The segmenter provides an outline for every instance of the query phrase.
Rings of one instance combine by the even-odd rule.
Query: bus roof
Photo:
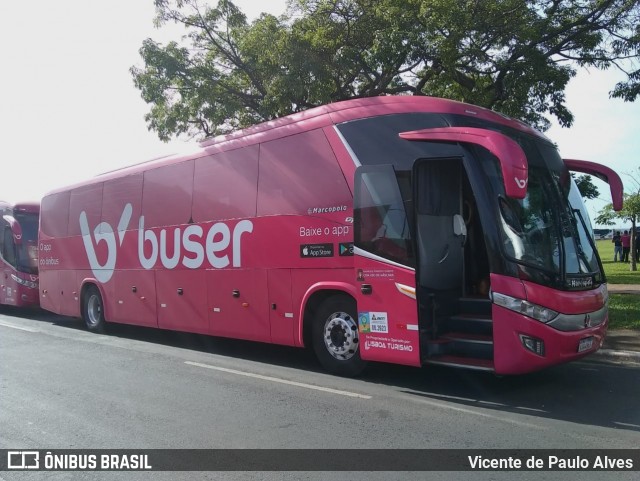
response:
[[[226,142],[235,139],[264,132],[281,127],[308,122],[318,117],[329,115],[333,124],[370,117],[398,113],[420,112],[458,114],[476,117],[515,128],[534,135],[542,136],[542,134],[523,122],[506,116],[485,108],[451,100],[434,97],[405,95],[403,96],[385,96],[371,97],[341,101],[310,109],[270,121],[265,122],[228,134],[205,140],[199,144],[204,147]]]
[[[227,134],[214,137],[191,145],[183,152],[165,156],[100,174],[92,179],[72,185],[53,190],[49,194],[65,191],[74,188],[145,171],[151,168],[175,163],[219,152],[227,151],[288,136],[299,133],[345,122],[383,115],[418,112],[441,114],[455,114],[473,117],[503,125],[546,139],[544,135],[525,123],[485,108],[451,100],[425,96],[381,96],[341,101],[310,109],[266,122]]]

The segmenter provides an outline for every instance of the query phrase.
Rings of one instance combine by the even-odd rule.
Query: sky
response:
[[[9,201],[38,200],[48,191],[84,180],[104,172],[181,150],[185,147],[185,140],[162,143],[155,133],[148,131],[144,117],[149,109],[134,86],[129,70],[132,65],[143,66],[138,51],[145,37],[165,42],[180,34],[175,30],[158,30],[153,27],[154,9],[153,0],[113,0],[106,2],[87,0],[30,0],[0,2],[0,114],[1,176],[0,199]],[[557,144],[563,157],[595,161],[609,166],[621,174],[624,183],[631,181],[626,174],[640,167],[640,101],[632,103],[609,99],[608,93],[622,76],[614,71],[601,72],[594,70],[580,72],[571,82],[566,91],[568,108],[575,114],[575,124],[569,129],[554,126],[545,134]],[[236,4],[252,19],[264,10],[277,15],[285,11],[285,0],[235,0]],[[587,204],[592,219],[610,198],[607,185],[596,180],[601,198]]]

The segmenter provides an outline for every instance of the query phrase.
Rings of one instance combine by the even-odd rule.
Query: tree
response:
[[[631,102],[639,96],[640,70],[627,67],[640,58],[640,3],[636,0],[414,0],[290,0],[288,13],[279,18],[264,14],[250,24],[243,13],[229,0],[220,0],[215,7],[200,5],[199,0],[155,0],[158,27],[170,21],[185,27],[184,38],[162,45],[148,38],[139,50],[145,66],[131,68],[134,82],[151,109],[145,118],[162,140],[184,133],[197,136],[209,136],[330,102],[352,98],[394,94],[438,96],[455,99],[497,110],[545,130],[549,125],[548,114],[556,117],[562,126],[570,126],[574,118],[565,105],[564,89],[579,66],[628,68],[627,80],[616,85],[611,94]]]
[[[586,199],[593,199],[599,197],[599,191],[596,185],[592,183],[590,175],[583,175],[575,176],[572,172],[577,187],[580,192],[581,196]]]
[[[636,248],[636,240],[635,236],[637,223],[640,218],[640,167],[637,174],[627,174],[630,178],[635,187],[634,193],[624,193],[624,201],[623,208],[620,212],[615,212],[611,203],[607,204],[600,210],[598,215],[595,220],[596,224],[605,225],[614,225],[616,220],[621,220],[625,222],[631,222],[632,226],[631,231],[631,247],[630,245],[631,263],[630,268],[633,272],[637,270],[637,259],[635,254]]]

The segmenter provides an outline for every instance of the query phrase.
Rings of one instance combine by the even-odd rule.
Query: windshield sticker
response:
[[[583,278],[567,278],[567,287],[579,289],[584,288],[589,288],[593,286],[593,277],[587,277]]]

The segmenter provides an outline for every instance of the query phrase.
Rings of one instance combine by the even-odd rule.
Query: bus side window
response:
[[[91,231],[100,224],[101,220],[103,191],[103,183],[98,183],[73,189],[70,193],[69,208],[69,216],[67,236],[82,236],[80,224],[81,213],[84,212],[88,222]]]
[[[69,212],[71,191],[66,191],[45,196],[42,201],[41,208],[41,220],[40,229],[41,233],[48,237],[52,237],[56,238],[67,237],[68,233]],[[77,218],[74,222],[78,222]]]
[[[194,160],[187,160],[179,163],[161,166],[145,171],[143,175],[142,204],[142,215],[144,216],[145,228],[170,226],[175,225],[188,224],[191,219],[191,214],[194,168]]]
[[[411,249],[411,235],[404,201],[401,196],[395,172],[390,166],[376,166],[369,168],[365,171],[361,170],[357,182],[357,200],[356,246],[379,256],[413,267],[414,261]]]
[[[238,218],[255,217],[258,177],[258,161],[259,149],[258,144],[196,159],[195,164],[192,210],[192,218],[195,223],[213,220],[221,220]]]
[[[352,198],[344,176],[333,151],[323,131],[319,129],[262,143],[260,148],[257,216],[280,215],[313,215],[313,208],[335,208],[346,209],[351,204]],[[334,210],[333,219],[344,219],[345,215],[343,210]]]

